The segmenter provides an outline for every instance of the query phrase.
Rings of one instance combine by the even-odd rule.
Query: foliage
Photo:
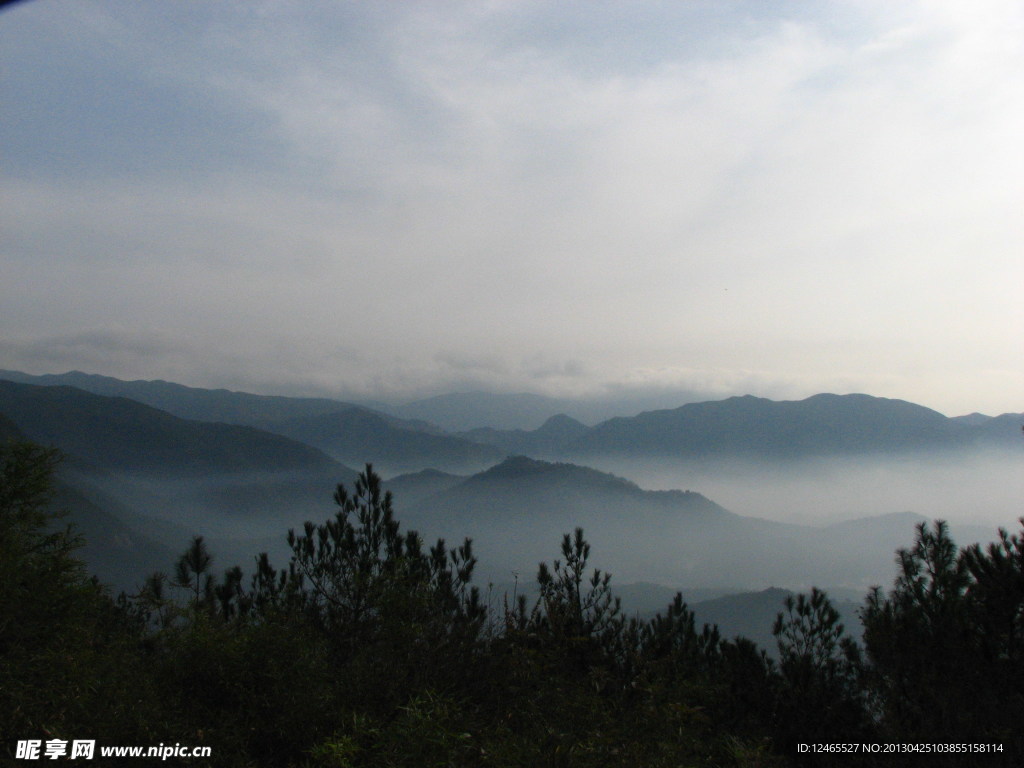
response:
[[[824,592],[814,587],[809,596],[802,594],[785,598],[785,613],[779,613],[773,628],[779,646],[780,710],[778,715],[780,743],[788,753],[796,754],[797,743],[826,743],[835,734],[843,734],[844,740],[862,742],[868,738],[867,714],[860,686],[862,663],[860,649],[846,633],[838,613]],[[848,754],[838,759],[850,761]]]
[[[1024,607],[1024,561],[1021,536],[1000,531],[1000,540],[983,551],[978,544],[960,551],[950,537],[947,524],[937,520],[931,528],[920,524],[914,547],[898,551],[899,574],[890,595],[876,589],[869,595],[863,612],[864,636],[869,665],[869,691],[874,695],[881,728],[888,736],[914,740],[991,742],[1004,745],[1006,761],[1024,755],[1024,743],[1019,726],[1024,710],[1024,663],[1018,641]]]
[[[132,627],[96,583],[89,579],[74,553],[81,543],[70,528],[59,526],[62,515],[51,510],[53,475],[60,458],[56,451],[21,441],[0,445],[0,733],[23,738],[58,737],[101,731],[113,737],[134,741],[147,733],[151,723],[144,722],[149,704],[156,708],[154,693],[131,650],[133,645]],[[14,748],[7,740],[0,747],[0,755]]]

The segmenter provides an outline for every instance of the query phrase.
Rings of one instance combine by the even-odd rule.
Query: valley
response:
[[[861,595],[873,584],[889,585],[895,572],[894,550],[912,543],[916,524],[937,517],[949,520],[958,543],[990,540],[999,524],[1013,528],[1017,500],[1024,497],[1019,462],[1019,415],[955,420],[913,404],[863,396],[821,396],[789,404],[743,397],[612,419],[590,427],[564,414],[551,414],[534,430],[480,426],[458,432],[343,401],[263,396],[75,373],[41,377],[5,371],[0,382],[0,413],[24,436],[64,452],[61,501],[88,538],[88,564],[117,588],[131,590],[150,572],[169,569],[172,556],[192,534],[207,537],[222,567],[237,563],[250,570],[255,555],[264,550],[279,564],[289,559],[285,532],[332,516],[331,494],[338,483],[350,485],[365,462],[383,475],[402,527],[419,531],[426,540],[472,538],[480,562],[477,579],[483,586],[531,582],[538,563],[556,556],[561,535],[581,526],[593,548],[593,565],[611,574],[627,595],[626,606],[642,612],[676,590],[697,595],[758,594],[775,589],[801,591],[817,585],[845,597]],[[470,397],[465,418],[481,413],[481,398]],[[460,398],[445,400],[450,420]]]

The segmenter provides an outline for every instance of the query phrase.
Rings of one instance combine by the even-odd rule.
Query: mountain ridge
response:
[[[618,417],[599,424],[563,449],[568,456],[577,457],[605,453],[629,453],[633,455],[710,456],[721,455],[794,457],[972,448],[977,443],[1009,442],[1009,431],[996,434],[984,431],[992,422],[979,425],[951,419],[936,411],[907,401],[861,394],[842,395],[823,393],[800,400],[778,401],[746,395],[721,400],[687,404],[675,409],[645,412],[633,417]],[[1007,416],[1007,422],[1024,417]]]
[[[406,474],[430,467],[461,474],[473,473],[512,454],[585,464],[603,457],[705,459],[728,457],[784,460],[814,457],[903,454],[1009,448],[1018,444],[1024,413],[985,417],[976,414],[950,418],[934,410],[908,401],[869,395],[821,393],[801,400],[776,401],[748,394],[611,418],[590,427],[564,413],[551,414],[534,430],[482,428],[451,434],[429,422],[405,419],[349,403],[324,399],[257,395],[219,390],[203,390],[166,382],[130,382],[79,372],[41,376],[0,371],[4,375],[54,386],[69,380],[154,401],[175,401],[174,415],[185,413],[247,425],[316,446],[343,463],[360,465],[371,460],[387,474]],[[554,400],[537,396],[528,402],[552,404]],[[440,400],[450,406],[459,399]]]
[[[245,472],[272,465],[281,470],[301,468],[329,469],[340,465],[316,448],[249,426],[184,419],[129,398],[98,395],[68,386],[41,386],[0,380],[0,411],[30,439],[55,446],[83,460],[127,471],[206,473],[212,470]]]

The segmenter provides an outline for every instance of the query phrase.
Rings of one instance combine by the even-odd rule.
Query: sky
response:
[[[260,392],[406,400],[448,391],[522,392],[596,398],[632,393],[678,393],[681,402],[743,394],[793,400],[819,392],[858,392],[910,400],[948,414],[1024,412],[1024,6],[1018,2],[582,1],[351,2],[272,0],[237,3],[31,0],[0,12],[0,367],[39,374],[71,370]]]

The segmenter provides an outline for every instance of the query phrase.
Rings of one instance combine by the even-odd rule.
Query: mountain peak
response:
[[[535,436],[541,436],[549,438],[568,439],[575,438],[587,432],[589,428],[581,422],[563,413],[549,417],[534,433]]]
[[[523,455],[509,457],[498,464],[480,473],[476,477],[493,479],[506,478],[517,478],[538,474],[555,465],[549,462],[533,459]]]
[[[544,429],[552,427],[563,427],[567,426],[574,427],[586,427],[582,423],[564,413],[559,413],[548,418],[539,429]]]
[[[536,459],[523,455],[514,455],[507,458],[498,464],[473,476],[477,478],[500,479],[522,479],[541,475],[552,476],[558,475],[573,476],[590,476],[611,479],[633,486],[631,482],[609,473],[570,463],[562,462],[552,462]]]

